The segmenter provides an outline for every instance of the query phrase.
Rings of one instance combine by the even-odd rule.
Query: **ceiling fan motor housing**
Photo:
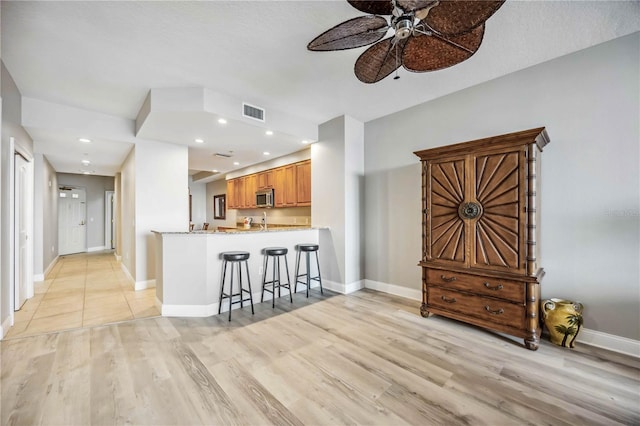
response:
[[[398,18],[395,24],[395,37],[398,39],[406,39],[412,34],[413,30],[413,17],[404,15]]]

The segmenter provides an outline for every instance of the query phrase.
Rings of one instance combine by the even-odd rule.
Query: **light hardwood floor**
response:
[[[27,300],[20,310],[15,313],[14,326],[10,328],[5,338],[21,337],[49,332],[104,324],[137,318],[158,316],[159,312],[155,304],[155,288],[135,292],[131,280],[127,278],[112,252],[94,252],[62,256],[47,275],[46,280],[35,284],[35,296]]]
[[[421,318],[418,303],[366,289],[349,295],[314,294],[308,299],[296,294],[293,306],[284,298],[278,300],[274,311],[268,302],[257,305],[255,317],[247,309],[234,311],[231,323],[224,315],[198,319],[158,317],[2,341],[1,424],[109,425],[113,424],[328,425],[351,424],[399,425],[466,424],[479,425],[562,424],[639,424],[640,360],[581,345],[573,350],[557,347],[545,340],[536,352],[525,350],[519,341],[440,317]]]

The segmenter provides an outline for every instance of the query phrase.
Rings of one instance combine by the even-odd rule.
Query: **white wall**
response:
[[[58,184],[84,188],[86,192],[86,217],[87,225],[86,229],[87,249],[89,252],[105,249],[105,191],[114,191],[114,178],[109,176],[101,176],[77,174],[58,173]]]
[[[189,223],[188,208],[188,148],[182,145],[142,140],[138,140],[135,145],[135,229],[136,265],[134,278],[136,282],[136,288],[142,288],[148,285],[154,285],[152,282],[155,276],[155,238],[151,231],[187,231]]]
[[[121,257],[122,266],[126,269],[131,277],[135,280],[136,272],[136,216],[135,218],[136,211],[135,168],[136,154],[134,146],[125,160],[120,171],[120,192],[121,196],[117,198],[121,201],[118,211],[121,220],[116,223],[117,233],[121,238],[117,244],[119,249],[118,253]]]
[[[330,227],[331,232],[320,233],[321,259],[323,278],[332,282],[338,291],[351,291],[361,287],[363,278],[361,229],[362,225],[364,158],[364,124],[348,116],[341,116],[320,125],[318,141],[311,146],[312,170],[312,226]]]
[[[640,132],[639,128],[640,106],[640,32],[539,65],[367,123],[365,127],[366,278],[419,290],[421,282],[420,269],[416,266],[421,251],[420,186],[421,182],[419,160],[411,153],[418,150],[542,126],[547,128],[551,141],[541,156],[542,172],[541,265],[548,272],[542,284],[542,298],[558,297],[582,301],[585,306],[585,328],[638,340],[640,336]]]

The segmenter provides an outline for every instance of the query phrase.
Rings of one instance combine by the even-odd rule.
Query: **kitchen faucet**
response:
[[[261,229],[263,230],[267,230],[267,214],[265,210],[263,213],[263,215]]]

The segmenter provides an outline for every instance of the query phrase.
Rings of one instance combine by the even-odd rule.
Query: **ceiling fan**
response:
[[[341,23],[318,36],[309,43],[307,49],[314,51],[329,51],[351,49],[375,43],[360,55],[355,64],[354,71],[358,79],[365,83],[376,83],[395,71],[402,66],[411,72],[422,72],[438,70],[455,65],[471,57],[477,50],[482,42],[486,20],[490,17],[501,7],[505,0],[492,1],[488,0],[383,0],[376,1],[346,0],[355,8],[370,15],[355,18]],[[383,40],[389,29],[393,29],[393,35]],[[391,15],[385,17],[379,15]]]

